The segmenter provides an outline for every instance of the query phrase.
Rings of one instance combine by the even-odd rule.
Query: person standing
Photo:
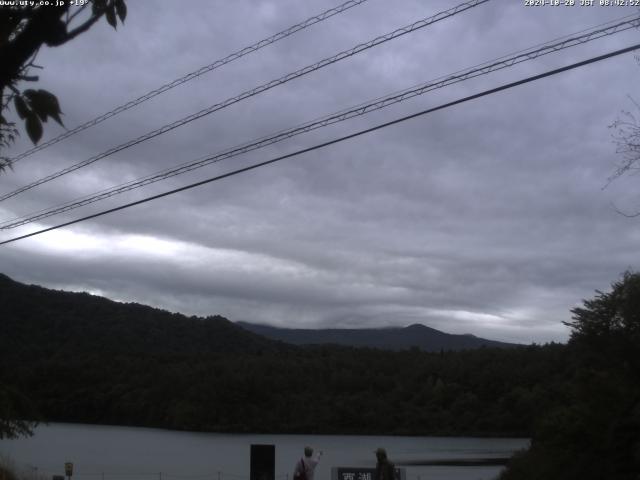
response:
[[[293,476],[293,480],[314,480],[314,473],[315,469],[318,464],[323,453],[321,450],[315,456],[313,455],[314,451],[312,447],[308,446],[304,450],[304,455],[296,464]]]
[[[377,460],[376,467],[376,472],[374,480],[395,480],[395,465],[388,459],[386,450],[383,448],[378,448],[375,452]]]

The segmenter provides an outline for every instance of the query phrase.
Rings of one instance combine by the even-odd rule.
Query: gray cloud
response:
[[[566,340],[569,310],[597,289],[605,289],[624,269],[636,268],[640,223],[617,215],[611,204],[637,208],[637,179],[623,179],[602,190],[616,160],[608,126],[628,103],[639,67],[627,55],[462,105],[207,186],[0,248],[0,270],[19,280],[57,288],[85,290],[123,301],[135,301],[190,314],[223,314],[232,319],[305,327],[408,325],[417,321],[445,331],[527,343]],[[2,219],[24,214],[145,175],[482,62],[634,12],[600,7],[526,8],[520,3],[497,0],[231,107],[0,204]],[[100,24],[69,46],[43,51],[38,61],[45,66],[41,86],[58,94],[70,127],[328,7],[333,2],[188,2],[131,3],[127,25],[115,32]],[[14,171],[0,177],[1,191],[10,190],[250,88],[452,5],[448,2],[404,2],[400,5],[372,1],[196,80],[17,164]],[[635,43],[634,30],[432,93],[362,118],[320,130],[39,224],[47,226],[289,152],[516,79]],[[35,230],[34,225],[3,233],[1,239]],[[22,138],[10,152],[16,154],[29,147]],[[52,136],[63,131],[52,124],[44,134]]]

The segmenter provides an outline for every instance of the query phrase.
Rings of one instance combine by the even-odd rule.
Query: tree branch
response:
[[[7,86],[21,71],[21,67],[30,60],[44,42],[49,41],[52,34],[60,33],[54,29],[60,21],[59,19],[66,11],[64,7],[60,8],[43,8],[36,10],[26,23],[18,35],[10,42],[5,43],[0,46],[0,65],[2,65],[0,72],[0,86]]]
[[[94,24],[104,15],[104,11],[89,18],[87,21],[70,32],[68,32],[65,38],[64,42],[71,40],[80,34],[85,32]]]

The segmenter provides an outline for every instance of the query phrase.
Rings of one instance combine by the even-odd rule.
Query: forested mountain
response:
[[[347,329],[299,329],[281,328],[244,322],[236,323],[247,330],[271,339],[277,340],[296,345],[317,345],[326,344],[347,346],[376,348],[390,350],[404,350],[414,348],[430,352],[471,349],[483,347],[497,347],[506,348],[515,347],[515,344],[505,343],[481,338],[470,335],[460,335],[448,334],[420,324],[416,324],[403,328]]]
[[[61,292],[23,285],[4,277],[0,278],[0,381],[31,399],[44,420],[166,427],[189,430],[275,432],[527,435],[537,412],[556,399],[563,382],[565,347],[558,345],[427,353],[416,349],[398,352],[335,346],[299,347],[264,339],[218,316],[204,319],[174,314],[140,305],[119,303],[86,294]]]

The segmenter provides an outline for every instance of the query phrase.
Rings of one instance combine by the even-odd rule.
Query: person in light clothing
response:
[[[321,450],[314,455],[314,451],[312,447],[307,446],[304,450],[304,455],[296,464],[293,476],[293,480],[314,480],[314,473],[315,469],[318,464],[323,453]]]

